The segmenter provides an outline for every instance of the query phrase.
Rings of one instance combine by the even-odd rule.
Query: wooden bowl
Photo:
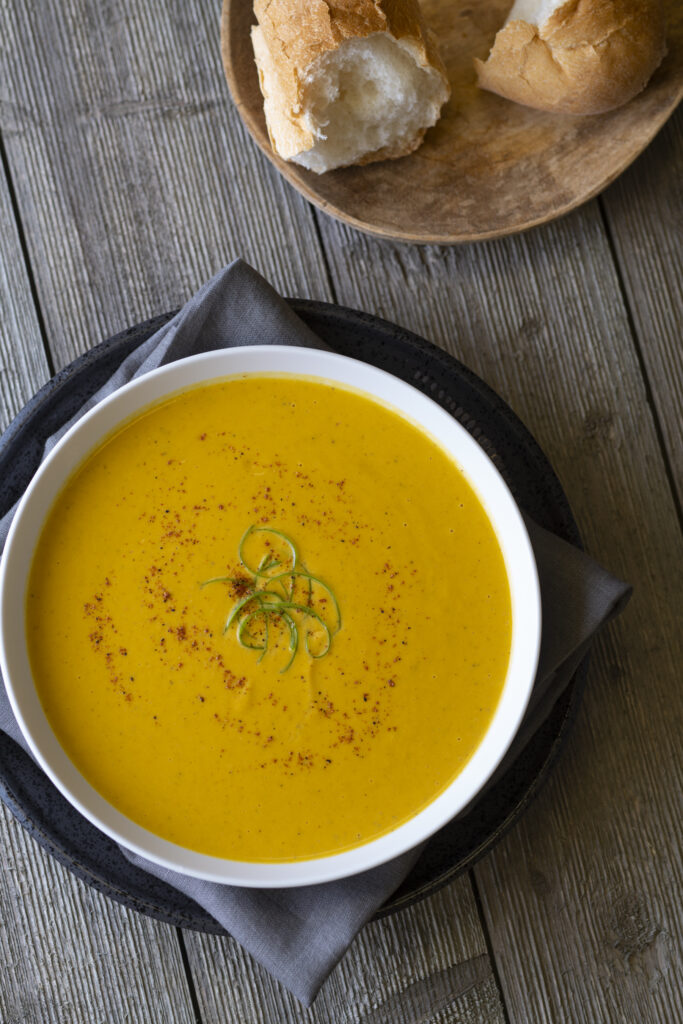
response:
[[[624,107],[605,115],[582,117],[544,113],[524,107],[477,89],[472,58],[485,58],[510,6],[510,0],[422,0],[426,21],[436,33],[453,92],[439,123],[428,132],[423,146],[408,157],[318,175],[280,159],[271,150],[249,34],[254,19],[251,0],[224,0],[221,35],[223,61],[230,90],[243,122],[260,148],[298,191],[323,211],[357,228],[382,237],[412,242],[449,244],[497,237],[523,230],[565,214],[603,190],[639,155],[660,129],[683,96],[683,6],[675,0],[665,0],[668,14],[668,55],[643,92]]]

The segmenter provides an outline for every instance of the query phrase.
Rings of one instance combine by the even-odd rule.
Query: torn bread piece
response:
[[[626,103],[641,91],[666,54],[664,14],[660,0],[516,0],[504,25],[497,35],[487,61],[474,60],[480,87],[522,104],[539,109],[576,114],[600,114]]]
[[[427,129],[435,124],[451,91],[434,40],[423,21],[417,0],[339,0],[335,3],[318,0],[255,0],[254,9],[259,23],[251,31],[270,140],[276,153],[317,173],[352,164],[360,164],[407,155],[419,146]]]

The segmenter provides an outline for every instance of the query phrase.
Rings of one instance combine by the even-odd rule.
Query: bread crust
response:
[[[387,33],[410,49],[418,64],[442,75],[447,97],[450,92],[445,70],[434,39],[424,22],[417,0],[254,0],[254,10],[259,24],[252,29],[252,39],[266,115],[268,130],[273,150],[286,160],[313,149],[316,139],[307,122],[305,103],[306,78],[317,59],[338,48],[346,39],[366,37],[374,33]],[[386,147],[362,158],[361,163],[404,155],[414,150],[422,142],[423,133],[400,147]]]
[[[600,114],[625,104],[641,91],[666,54],[664,14],[660,0],[567,0],[538,27],[521,20],[511,21],[500,30],[486,62],[474,60],[480,87],[522,104],[539,109],[576,114]]]

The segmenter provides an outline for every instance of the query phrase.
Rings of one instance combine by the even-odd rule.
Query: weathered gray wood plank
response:
[[[395,916],[368,924],[325,984],[311,1010],[305,1010],[230,940],[218,940],[186,933],[187,950],[193,967],[199,1005],[205,1024],[222,1024],[226,1021],[253,1024],[270,1021],[286,1024],[305,1021],[315,1024],[411,1024],[455,1020],[464,1024],[496,1024],[505,1018],[483,938],[475,945],[472,937],[481,932],[469,883],[464,878],[427,900]]]
[[[4,430],[13,417],[31,396],[49,377],[48,363],[43,349],[39,325],[30,289],[9,191],[2,166],[0,164],[0,383],[0,433]]]
[[[321,229],[339,301],[387,316],[427,336],[461,358],[506,397],[539,439],[562,478],[590,550],[637,587],[633,604],[599,644],[582,713],[568,749],[550,785],[520,823],[476,871],[511,1022],[656,1021],[678,1019],[680,889],[675,837],[680,835],[679,693],[681,580],[673,566],[680,565],[681,544],[670,491],[615,269],[595,203],[566,219],[520,237],[460,249],[414,248],[377,243],[321,217]]]
[[[124,0],[104,4],[88,0],[73,0],[58,6],[3,5],[2,14],[3,80],[0,119],[52,352],[58,367],[112,332],[181,304],[204,280],[237,255],[244,256],[283,291],[320,298],[330,297],[310,207],[282,183],[249,141],[230,100],[220,64],[218,34],[219,3],[139,4]]]
[[[117,907],[76,881],[66,870],[46,856],[21,829],[4,806],[0,808],[0,1021],[17,1024],[66,1024],[76,1020],[151,1021],[162,1007],[165,1021],[194,1022],[186,980],[175,931]],[[0,167],[0,409],[3,427],[49,375],[4,173]]]
[[[640,343],[643,361],[649,378],[656,410],[671,462],[674,480],[683,504],[683,294],[683,111],[681,107],[642,156],[602,197],[630,307]]]
[[[0,1020],[13,1024],[69,1024],[100,1021],[147,1024],[156,1020],[184,1024],[196,1024],[175,930],[126,910],[85,886],[39,849],[0,805],[0,997]]]

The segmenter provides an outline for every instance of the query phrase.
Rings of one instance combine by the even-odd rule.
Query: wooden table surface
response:
[[[597,642],[582,710],[561,761],[537,800],[503,841],[468,874],[413,908],[367,927],[324,987],[312,1010],[305,1010],[230,940],[181,931],[131,912],[88,888],[39,849],[4,807],[0,807],[0,1020],[3,1024],[109,1022],[429,1022],[618,1022],[658,1024],[683,1020],[680,967],[680,841],[681,491],[683,472],[681,340],[683,121],[679,111],[631,169],[597,199],[562,220],[506,240],[452,248],[416,247],[373,240],[318,213],[286,185],[246,136],[224,84],[218,49],[219,0],[0,0],[0,425],[4,427],[41,384],[73,358],[123,327],[178,306],[211,274],[241,254],[285,294],[338,302],[397,321],[459,357],[504,397],[537,437],[563,482],[590,553],[636,587],[631,605]]]

